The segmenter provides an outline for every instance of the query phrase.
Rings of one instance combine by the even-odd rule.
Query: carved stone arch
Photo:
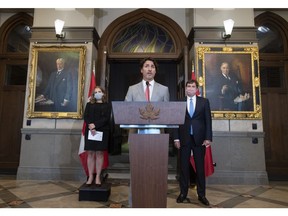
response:
[[[12,16],[4,22],[0,29],[0,40],[2,45],[0,47],[0,53],[2,53],[2,54],[6,52],[5,48],[6,48],[5,44],[7,44],[8,37],[10,32],[17,26],[21,24],[32,26],[33,22],[33,17],[26,13],[21,13],[23,12],[19,13],[18,13]]]
[[[281,35],[284,48],[284,53],[287,53],[288,49],[287,43],[288,39],[288,25],[287,21],[280,16],[272,12],[267,11],[259,15],[255,18],[255,27],[258,27],[264,24],[269,24],[279,31],[280,35]]]
[[[119,31],[142,20],[145,20],[154,24],[160,26],[168,32],[171,36],[175,43],[176,53],[174,57],[179,56],[183,48],[188,42],[185,34],[179,25],[175,21],[168,17],[155,11],[148,9],[140,9],[133,11],[122,16],[117,19],[110,24],[106,29],[102,35],[100,41],[99,46],[100,50],[107,46],[107,51],[110,51],[112,46],[113,40]],[[135,56],[135,53],[132,54]],[[159,55],[159,53],[157,54],[154,55]],[[144,54],[139,54],[142,55]]]
[[[183,49],[188,43],[187,37],[181,27],[172,19],[162,14],[152,10],[148,9],[138,9],[136,10],[121,16],[115,20],[106,28],[101,37],[99,44],[99,52],[97,63],[97,82],[104,86],[105,75],[106,59],[108,53],[109,59],[139,59],[147,57],[147,53],[122,53],[114,54],[109,51],[112,49],[113,42],[118,32],[127,27],[136,23],[144,20],[159,26],[168,32],[174,42],[175,48],[175,53],[172,54],[168,53],[149,53],[149,56],[159,59],[177,60],[181,57]]]

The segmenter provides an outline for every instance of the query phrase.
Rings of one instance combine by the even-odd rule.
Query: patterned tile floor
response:
[[[79,188],[84,182],[62,181],[54,181],[16,180],[15,177],[0,176],[0,208],[74,208],[128,208],[129,180],[109,177],[106,181],[111,183],[111,194],[107,202],[87,201],[78,201],[79,195]],[[180,204],[176,203],[176,199],[179,193],[179,188],[176,180],[168,180],[167,207],[170,208],[284,208],[288,209],[288,182],[272,182],[268,185],[207,185],[207,197],[211,205],[207,207],[198,202],[196,195],[196,190],[190,187],[189,194],[190,202]],[[0,214],[3,215],[0,210]]]

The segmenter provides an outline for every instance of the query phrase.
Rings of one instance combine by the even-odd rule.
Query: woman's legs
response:
[[[91,151],[88,151],[87,163],[88,167],[89,177],[86,183],[87,184],[92,184],[93,180],[93,177],[95,176],[93,176],[95,164],[95,152]]]
[[[104,158],[103,155],[103,151],[96,151],[96,178],[95,182],[98,186],[99,185],[101,184],[101,180],[100,175],[101,177],[101,172],[103,165]]]

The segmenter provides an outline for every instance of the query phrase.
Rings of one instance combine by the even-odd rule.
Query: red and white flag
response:
[[[212,154],[211,145],[210,145],[206,147],[206,151],[204,160],[204,164],[205,176],[207,177],[213,174],[214,172],[214,164]],[[193,157],[193,153],[191,150],[191,153],[190,162],[195,172],[197,172],[195,164],[194,155]]]
[[[84,149],[85,141],[85,133],[86,125],[85,120],[83,123],[81,136],[79,150],[78,154],[80,158],[82,166],[86,174],[86,176],[89,176],[87,161],[88,154],[87,153]],[[88,102],[96,86],[95,71],[95,62],[93,65],[93,69],[91,75],[90,85],[88,95]],[[102,169],[106,169],[107,168],[109,164],[108,155],[108,151],[104,151],[104,160]],[[94,173],[96,173],[96,169],[95,167]]]

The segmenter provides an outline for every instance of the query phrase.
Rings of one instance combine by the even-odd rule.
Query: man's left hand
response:
[[[208,147],[210,144],[211,146],[211,141],[209,140],[204,140],[203,144],[201,145]]]

